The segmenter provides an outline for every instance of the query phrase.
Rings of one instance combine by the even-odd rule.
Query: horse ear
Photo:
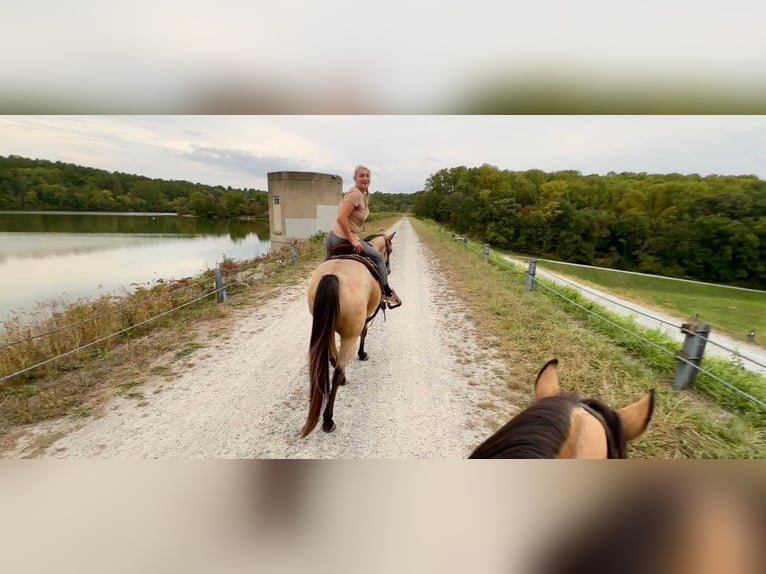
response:
[[[558,359],[554,358],[546,363],[539,372],[536,379],[534,392],[536,401],[551,396],[559,395]]]
[[[626,441],[631,441],[642,435],[648,426],[653,414],[655,399],[655,392],[652,388],[646,395],[634,403],[619,410],[617,412],[622,424]]]
[[[398,232],[396,231],[393,232],[393,233],[388,236],[387,237],[389,241],[391,241],[396,233]]]

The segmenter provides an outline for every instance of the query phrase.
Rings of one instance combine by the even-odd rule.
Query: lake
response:
[[[13,314],[29,315],[41,304],[48,305],[52,302],[70,302],[82,297],[94,298],[106,293],[120,294],[142,284],[148,286],[160,279],[169,280],[191,276],[217,265],[225,256],[237,259],[252,258],[270,251],[268,221],[212,221],[166,214],[35,212],[0,212],[0,323]]]

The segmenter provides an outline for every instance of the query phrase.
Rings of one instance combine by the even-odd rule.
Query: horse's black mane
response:
[[[495,433],[476,448],[469,458],[551,458],[557,453],[569,434],[571,409],[577,404],[578,399],[575,395],[561,394],[540,400],[513,418]]]
[[[626,444],[621,423],[616,412],[598,400],[592,399],[581,400],[576,394],[564,393],[539,400],[516,416],[475,449],[469,457],[473,459],[490,458],[505,458],[526,459],[555,458],[569,435],[572,409],[582,402],[604,418],[608,442],[608,458],[625,458]]]

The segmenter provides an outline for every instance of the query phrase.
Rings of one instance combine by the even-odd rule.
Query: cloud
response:
[[[310,165],[307,161],[277,157],[258,156],[246,150],[229,149],[203,146],[198,144],[191,144],[192,151],[180,154],[182,158],[209,165],[235,170],[247,174],[262,177],[268,172],[279,171],[304,171],[309,169]]]
[[[0,116],[0,155],[14,154],[45,159],[69,161],[102,169],[216,185],[266,189],[268,171],[312,171],[342,176],[344,187],[351,184],[353,166],[360,162],[372,167],[372,189],[392,193],[408,193],[422,189],[427,177],[440,169],[463,165],[471,167],[487,163],[509,170],[541,169],[547,171],[574,169],[587,174],[628,171],[736,174],[755,174],[765,179],[766,118],[762,116],[649,116],[531,116],[208,116]]]

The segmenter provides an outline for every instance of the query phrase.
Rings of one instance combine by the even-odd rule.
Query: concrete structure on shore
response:
[[[313,172],[283,171],[268,173],[269,217],[271,249],[275,251],[290,245],[293,240],[303,240],[321,231],[328,231],[337,215],[338,206],[343,192],[343,181],[340,176]]]

